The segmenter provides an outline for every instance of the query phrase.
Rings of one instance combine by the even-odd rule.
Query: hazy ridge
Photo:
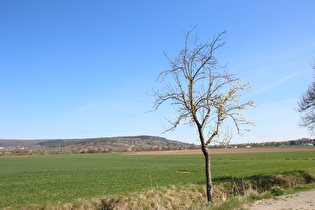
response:
[[[53,139],[31,140],[14,140],[0,139],[0,147],[23,147],[28,148],[33,147],[36,145],[50,149],[55,149],[57,148],[77,150],[94,149],[99,149],[122,150],[129,150],[133,148],[137,148],[170,147],[184,147],[194,146],[194,144],[191,144],[155,136],[142,135],[140,136],[135,136],[113,137],[90,138],[74,139]]]

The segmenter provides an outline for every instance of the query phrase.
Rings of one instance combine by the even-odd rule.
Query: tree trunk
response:
[[[208,150],[205,145],[203,148],[202,146],[202,150],[205,157],[205,161],[206,177],[206,184],[207,198],[208,202],[213,202],[212,191],[212,186],[213,188],[212,182],[210,166],[210,155]]]

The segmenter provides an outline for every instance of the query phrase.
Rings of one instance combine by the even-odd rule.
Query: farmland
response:
[[[79,154],[36,156],[14,157],[0,157],[0,208],[11,206],[27,206],[35,204],[43,206],[59,202],[63,203],[70,202],[80,199],[86,199],[144,191],[154,187],[169,187],[173,185],[198,184],[204,184],[204,163],[203,156],[199,154],[165,155],[126,155],[122,153],[103,153],[99,154]],[[276,175],[288,171],[302,170],[310,173],[315,174],[315,151],[309,151],[256,153],[212,154],[212,166],[213,180],[215,184],[220,182],[225,179],[233,177],[234,178],[247,177],[255,175]]]

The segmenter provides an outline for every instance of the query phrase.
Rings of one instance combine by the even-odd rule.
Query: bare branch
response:
[[[157,79],[161,82],[165,82],[167,76],[171,76],[174,82],[172,85],[166,85],[162,92],[154,91],[154,95],[156,99],[154,107],[156,109],[169,100],[178,112],[178,115],[175,121],[169,121],[170,127],[167,131],[173,130],[179,125],[181,121],[187,121],[192,124],[195,124],[199,131],[210,130],[211,132],[206,139],[200,139],[205,145],[209,144],[219,133],[221,125],[227,118],[231,118],[239,134],[240,129],[240,125],[248,125],[252,123],[243,118],[238,115],[237,111],[244,109],[248,106],[253,106],[255,102],[251,101],[241,104],[237,98],[241,96],[236,92],[250,90],[248,84],[242,85],[239,79],[225,71],[219,72],[216,70],[223,67],[219,66],[214,54],[217,50],[225,44],[223,36],[226,34],[226,30],[214,36],[211,42],[209,40],[204,44],[198,44],[198,37],[196,36],[193,42],[194,46],[192,50],[189,49],[189,39],[194,28],[186,33],[185,38],[184,48],[177,57],[171,58],[164,52],[164,53],[170,64],[171,69],[162,72]],[[214,126],[210,129],[212,123]]]
[[[308,128],[311,134],[314,134],[315,130],[315,80],[308,88],[307,90],[298,101],[298,107],[297,111],[300,112],[300,117],[301,119],[299,124],[301,127],[305,127]],[[315,58],[313,58],[313,65],[311,62],[311,66],[315,71]]]

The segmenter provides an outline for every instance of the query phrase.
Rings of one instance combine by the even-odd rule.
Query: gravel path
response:
[[[277,199],[266,199],[259,201],[255,203],[250,207],[245,207],[245,209],[254,210],[300,210],[304,209],[311,210],[315,210],[315,190],[310,191],[300,192],[298,193],[289,195],[285,195],[277,197]]]

